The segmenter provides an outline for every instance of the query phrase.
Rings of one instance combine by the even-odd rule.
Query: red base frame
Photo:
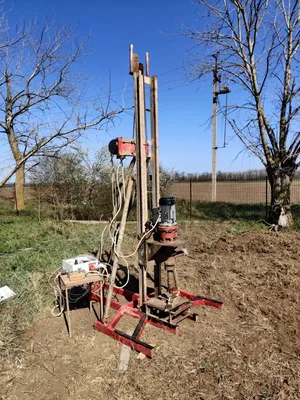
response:
[[[147,357],[152,358],[153,354],[153,346],[150,345],[140,340],[140,338],[146,325],[150,324],[156,327],[164,329],[172,333],[178,334],[180,328],[169,326],[155,319],[155,320],[138,309],[139,294],[127,290],[114,287],[113,292],[122,296],[131,301],[126,304],[123,304],[113,299],[110,306],[118,312],[111,318],[110,323],[104,324],[102,321],[96,320],[94,324],[94,328],[101,332],[130,347],[138,352],[144,353]],[[193,303],[192,307],[203,305],[221,309],[223,303],[219,301],[195,295],[191,293],[181,290],[176,290],[179,294],[180,297],[184,297]],[[129,335],[116,329],[116,326],[124,314],[139,319],[139,321],[135,330],[132,335]],[[91,300],[99,301],[99,297],[93,293],[91,295]],[[106,284],[103,288],[107,289],[110,285]]]

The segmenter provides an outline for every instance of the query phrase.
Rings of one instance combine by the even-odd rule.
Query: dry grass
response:
[[[123,376],[118,373],[118,363],[121,345],[92,328],[94,317],[85,309],[72,311],[74,338],[68,339],[62,317],[55,319],[45,316],[33,326],[28,328],[22,338],[22,349],[17,358],[6,363],[2,369],[2,395],[4,400],[27,399],[116,399],[121,400],[140,399],[145,400],[186,399],[223,399],[292,400],[300,398],[300,331],[299,296],[300,291],[299,244],[300,234],[296,232],[285,232],[278,235],[233,221],[221,223],[207,223],[201,222],[181,226],[181,237],[188,240],[189,256],[178,260],[178,271],[182,287],[193,292],[224,300],[223,310],[205,308],[199,309],[200,322],[183,321],[179,337],[147,325],[143,339],[156,345],[154,359],[141,361],[132,353],[128,371]],[[124,325],[124,329],[132,324],[128,320]]]

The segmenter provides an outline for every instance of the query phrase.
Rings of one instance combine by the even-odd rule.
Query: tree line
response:
[[[61,151],[54,157],[43,157],[30,172],[30,189],[34,198],[34,203],[37,207],[40,215],[47,216],[61,220],[67,219],[92,220],[106,220],[112,217],[113,209],[113,191],[120,191],[128,172],[128,166],[124,165],[120,165],[118,161],[112,162],[111,156],[106,145],[92,155],[80,148],[73,151]],[[162,196],[168,194],[170,186],[174,181],[173,175],[160,165],[160,187]],[[130,217],[135,215],[135,200],[131,205],[132,210]]]
[[[266,171],[263,169],[256,169],[252,170],[232,172],[217,171],[217,180],[222,181],[239,181],[243,180],[252,181],[250,180],[257,181],[264,181],[266,178]],[[185,182],[191,180],[197,182],[197,181],[202,182],[208,182],[212,180],[212,175],[210,172],[196,173],[192,173],[180,172],[174,171],[176,172],[169,172],[172,177],[173,181],[178,182]],[[300,171],[296,171],[294,179],[300,179]]]
[[[294,178],[299,176],[296,172],[299,166],[300,142],[299,120],[300,112],[299,99],[300,91],[299,80],[300,24],[299,1],[279,0],[273,2],[266,0],[213,1],[195,0],[200,9],[195,28],[183,27],[183,35],[193,42],[190,67],[197,79],[213,75],[218,88],[213,94],[213,102],[217,101],[218,95],[224,93],[222,82],[230,84],[231,95],[234,99],[230,104],[221,110],[234,135],[240,139],[245,149],[255,155],[265,167],[264,172],[253,172],[250,179],[265,179],[266,173],[271,187],[271,205],[268,220],[277,225],[281,216],[286,215],[292,224],[290,204],[290,186]],[[24,195],[25,176],[39,157],[54,157],[62,148],[68,149],[85,133],[94,129],[106,129],[108,124],[113,123],[116,117],[126,110],[114,102],[109,93],[106,102],[96,97],[89,101],[85,96],[89,91],[88,79],[78,79],[77,67],[82,58],[84,41],[77,40],[74,28],[66,26],[57,27],[50,23],[40,25],[36,22],[21,24],[17,29],[10,25],[6,13],[0,11],[0,128],[14,162],[13,166],[5,168],[6,174],[0,182],[0,188],[15,176],[15,204],[17,212],[25,208]],[[218,179],[235,180],[246,179],[243,173],[218,173]],[[198,175],[174,173],[174,179],[200,179]],[[210,180],[210,173],[201,174],[206,180]]]

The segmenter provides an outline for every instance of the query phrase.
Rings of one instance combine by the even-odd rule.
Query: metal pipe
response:
[[[149,77],[150,77],[150,71],[149,58],[149,54],[147,51],[145,55],[146,72],[146,76]]]
[[[129,53],[130,61],[129,66],[130,64],[130,73],[133,73],[133,44],[130,44],[129,49]]]

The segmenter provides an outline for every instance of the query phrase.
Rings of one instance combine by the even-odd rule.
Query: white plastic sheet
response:
[[[10,298],[16,295],[15,294],[8,286],[4,286],[0,288],[0,302],[1,302]]]

